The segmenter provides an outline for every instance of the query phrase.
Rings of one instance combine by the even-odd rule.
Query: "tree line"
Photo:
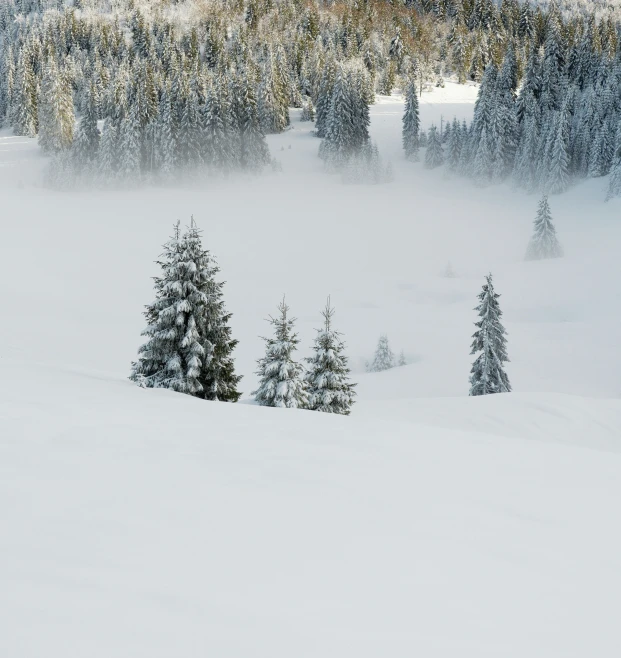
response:
[[[535,162],[527,146],[545,143],[545,158],[559,158],[558,127],[581,103],[585,85],[593,87],[593,102],[613,90],[609,74],[618,59],[618,27],[615,13],[585,12],[551,2],[547,8],[513,0],[406,0],[402,3],[344,0],[338,4],[303,0],[225,0],[220,3],[198,3],[180,0],[153,3],[136,0],[7,0],[0,5],[0,120],[20,135],[39,136],[42,148],[59,157],[52,170],[59,182],[96,178],[99,182],[171,178],[194,171],[211,173],[239,169],[256,171],[270,162],[262,136],[288,128],[290,107],[316,109],[319,136],[325,137],[322,155],[330,165],[349,159],[347,178],[379,179],[377,155],[365,136],[369,104],[376,92],[388,94],[396,87],[422,89],[442,82],[445,76],[485,82],[471,137],[464,139],[463,160],[477,163],[476,176],[484,179],[496,170],[488,161],[501,159],[503,175],[514,162]],[[587,137],[609,144],[601,135],[612,130],[614,115],[607,106],[597,109]],[[608,168],[611,155],[606,151],[600,163],[572,148],[570,169],[600,171]],[[517,106],[517,129],[499,130],[502,114],[512,103]],[[510,98],[520,80],[533,97]],[[581,92],[567,101],[563,86],[566,81]],[[540,138],[523,138],[528,124]],[[499,73],[509,58],[509,78]],[[525,172],[525,185],[539,175]]]

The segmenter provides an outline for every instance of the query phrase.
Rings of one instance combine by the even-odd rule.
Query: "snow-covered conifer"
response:
[[[238,343],[232,336],[229,324],[232,314],[227,312],[223,298],[224,283],[216,280],[219,268],[211,253],[203,248],[201,233],[192,217],[190,226],[181,239],[181,247],[185,261],[194,272],[192,284],[195,288],[194,292],[195,316],[199,340],[203,350],[201,369],[198,380],[202,389],[196,394],[202,398],[214,401],[237,402],[241,394],[237,389],[242,376],[236,375],[232,353]]]
[[[433,169],[443,164],[444,160],[444,155],[442,145],[435,125],[432,125],[429,131],[427,149],[425,155],[425,167],[428,169]]]
[[[480,303],[475,310],[479,313],[480,320],[475,323],[477,329],[473,337],[471,355],[478,355],[472,366],[470,377],[470,395],[475,396],[507,392],[512,391],[509,379],[504,369],[504,364],[509,361],[506,348],[506,332],[501,322],[502,313],[498,301],[500,295],[494,291],[491,274],[489,274],[478,298]]]
[[[405,109],[403,117],[402,136],[403,145],[406,159],[413,161],[418,161],[420,123],[419,112],[419,106],[416,82],[412,80],[406,85],[405,98]]]
[[[541,200],[539,204],[537,215],[534,222],[534,232],[527,249],[526,256],[526,260],[533,260],[562,257],[563,253],[562,248],[557,238],[555,229],[553,223],[547,197],[545,195]]]
[[[196,278],[202,278],[203,273],[197,270],[195,261],[189,260],[180,235],[178,222],[173,236],[164,247],[164,254],[158,264],[162,271],[161,276],[155,278],[156,301],[146,307],[145,314],[149,326],[142,332],[148,341],[140,347],[138,359],[132,366],[130,378],[140,386],[151,388],[166,388],[195,396],[202,391],[200,377],[204,354],[199,331],[199,326],[205,301],[204,295],[195,284]]]
[[[354,390],[355,384],[350,383],[348,361],[344,354],[344,344],[341,338],[341,334],[333,329],[331,323],[334,312],[329,299],[322,313],[324,320],[324,327],[318,331],[314,344],[312,357],[306,359],[309,365],[306,375],[308,390],[308,408],[312,410],[343,415],[349,415],[355,394]]]
[[[374,357],[371,363],[367,365],[368,372],[378,372],[393,368],[395,364],[394,354],[391,349],[386,335],[380,336]]]
[[[308,400],[303,366],[292,358],[299,342],[297,335],[293,330],[296,319],[288,316],[289,308],[284,299],[279,306],[279,316],[275,318],[270,317],[269,322],[274,328],[274,336],[270,338],[264,338],[266,345],[266,355],[258,361],[258,367],[259,387],[252,393],[259,405],[273,407],[300,408],[306,408]]]

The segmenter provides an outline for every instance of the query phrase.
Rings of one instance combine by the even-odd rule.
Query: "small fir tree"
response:
[[[480,302],[476,309],[481,319],[475,323],[477,330],[473,336],[471,355],[479,354],[472,366],[470,378],[470,396],[475,396],[507,392],[512,391],[508,376],[504,370],[504,364],[509,361],[506,348],[506,332],[501,322],[502,313],[497,299],[501,296],[494,291],[491,274],[489,274],[478,297]]]
[[[547,197],[545,196],[540,200],[538,211],[534,223],[534,232],[527,249],[526,256],[526,260],[533,260],[562,257],[563,253],[562,248],[557,238],[555,228],[552,222],[552,218]]]
[[[280,315],[276,318],[269,317],[269,322],[274,328],[274,338],[264,338],[266,345],[266,355],[258,361],[259,388],[252,393],[259,405],[271,407],[300,408],[305,408],[308,402],[308,398],[302,365],[293,360],[293,355],[299,343],[297,335],[293,330],[295,319],[288,316],[289,309],[284,299],[279,306]]]
[[[309,367],[306,377],[308,388],[308,408],[312,410],[349,416],[355,395],[354,389],[355,385],[350,382],[348,360],[343,353],[345,347],[340,334],[332,328],[331,321],[335,311],[330,305],[329,299],[322,314],[324,318],[324,327],[319,330],[315,340],[313,357],[307,359]]]

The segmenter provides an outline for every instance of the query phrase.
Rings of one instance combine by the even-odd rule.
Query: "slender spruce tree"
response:
[[[473,337],[471,355],[478,355],[472,366],[470,377],[470,396],[475,396],[507,392],[512,391],[509,379],[504,369],[504,364],[509,361],[506,346],[506,332],[501,322],[502,313],[498,301],[500,295],[493,290],[492,274],[488,274],[479,297],[479,304],[475,309],[481,319],[475,323],[477,329]]]
[[[418,95],[416,82],[412,80],[407,83],[405,94],[405,109],[403,117],[402,136],[403,145],[406,159],[417,162],[418,158],[420,125]]]
[[[332,319],[335,311],[330,305],[329,297],[326,306],[322,313],[324,320],[324,327],[318,330],[313,349],[313,356],[307,359],[309,366],[306,375],[308,390],[308,408],[316,411],[346,415],[350,414],[355,394],[354,389],[355,385],[350,382],[350,371],[347,358],[343,353],[345,346],[340,333],[332,329]]]

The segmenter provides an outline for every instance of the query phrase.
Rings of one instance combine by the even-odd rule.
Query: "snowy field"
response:
[[[551,211],[567,257],[557,261],[523,262],[538,199],[501,186],[479,189],[466,180],[404,161],[400,143],[401,99],[396,95],[373,105],[371,130],[384,161],[393,163],[395,182],[377,187],[347,186],[323,171],[311,125],[292,114],[292,130],[268,139],[284,173],[184,187],[81,193],[53,192],[42,187],[43,160],[33,141],[0,133],[0,192],[3,198],[0,282],[4,321],[0,327],[0,656],[10,658],[246,658],[419,656],[423,658],[612,658],[618,654],[618,613],[621,608],[621,391],[620,296],[621,200],[603,203],[607,180],[590,180],[551,200]],[[222,269],[245,400],[256,383],[253,373],[269,328],[265,320],[285,294],[296,317],[305,357],[328,293],[336,309],[335,325],[345,334],[359,395],[351,417],[204,402],[165,391],[140,390],[125,379],[141,339],[143,305],[151,301],[154,262],[176,219],[187,222],[193,213]],[[492,270],[509,336],[511,395],[467,398],[475,299],[488,272]],[[470,118],[477,89],[449,84],[422,97],[421,118],[425,127],[441,119]],[[404,351],[410,365],[370,376],[363,372],[381,333],[387,333],[394,351]],[[441,276],[450,260],[457,278]]]

